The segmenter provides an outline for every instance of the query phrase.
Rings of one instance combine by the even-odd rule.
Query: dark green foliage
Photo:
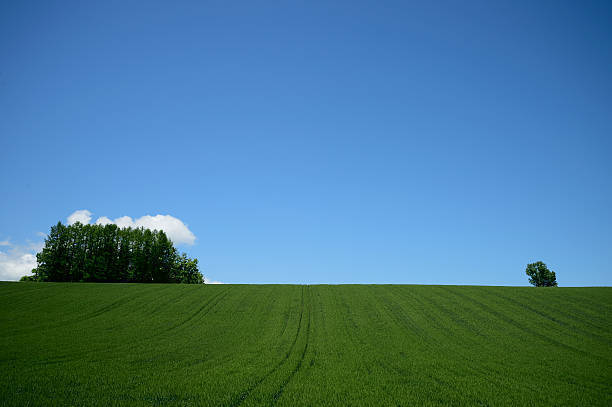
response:
[[[281,285],[90,284],[69,283],[0,283],[0,406],[229,406],[324,407],[349,406],[612,406],[612,288],[560,288],[539,291],[526,287],[504,287],[363,285],[311,286]]]
[[[188,258],[184,252],[182,255],[177,258],[175,264],[176,270],[175,275],[175,279],[182,283],[195,284],[199,284],[203,283],[203,276],[199,273],[198,268],[198,260],[189,258]]]
[[[528,264],[526,269],[526,273],[529,277],[529,282],[533,285],[537,287],[550,287],[557,286],[556,275],[554,271],[550,271],[547,267],[545,263],[539,261],[534,263]]]
[[[35,276],[22,276],[19,281],[24,282],[32,282],[37,281],[37,280]]]
[[[45,246],[41,252],[37,254],[38,267],[33,270],[35,280],[57,282],[129,282],[152,283],[203,283],[203,278],[197,267],[197,259],[190,259],[185,254],[179,255],[171,242],[163,231],[143,229],[120,228],[113,224],[103,225],[84,225],[78,222],[67,227],[60,222],[52,228],[45,242]]]

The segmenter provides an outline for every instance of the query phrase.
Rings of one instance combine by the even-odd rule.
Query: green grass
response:
[[[367,285],[317,286],[272,285],[192,285],[0,283],[0,405],[99,405],[323,406],[496,405],[612,405],[612,288],[559,288]]]

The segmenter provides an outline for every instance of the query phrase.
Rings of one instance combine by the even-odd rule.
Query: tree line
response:
[[[196,284],[203,283],[203,277],[198,268],[198,260],[189,258],[185,253],[179,254],[176,249],[163,231],[140,228],[120,228],[115,224],[97,225],[76,223],[67,226],[59,222],[51,230],[45,241],[45,246],[37,255],[37,267],[33,271],[33,276],[25,277],[21,280],[61,282],[127,282],[150,283],[183,283]]]

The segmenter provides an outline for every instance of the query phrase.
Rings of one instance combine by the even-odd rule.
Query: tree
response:
[[[45,246],[37,256],[38,267],[33,272],[35,281],[96,282],[129,282],[178,283],[203,284],[203,278],[198,269],[197,259],[190,259],[183,253],[180,257],[171,241],[163,231],[140,228],[120,228],[113,224],[103,225],[84,225],[78,222],[72,225],[66,226],[59,222],[51,230],[45,242]]]
[[[534,263],[528,264],[526,269],[526,273],[529,277],[529,282],[533,285],[537,287],[550,287],[557,286],[556,275],[554,271],[550,271],[547,267],[545,263],[539,261]]]
[[[198,260],[188,258],[184,252],[181,256],[176,256],[174,271],[173,276],[175,281],[182,283],[189,284],[200,284],[204,283],[203,277],[198,268]]]

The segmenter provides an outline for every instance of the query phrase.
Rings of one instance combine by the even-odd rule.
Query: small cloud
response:
[[[0,281],[16,281],[25,275],[31,275],[32,269],[37,268],[36,249],[42,245],[38,244],[30,244],[27,246],[22,246],[14,245],[7,241],[3,241],[1,246],[8,246],[8,251],[0,251]]]
[[[113,222],[112,220],[107,217],[103,216],[103,217],[98,218],[95,223],[96,224],[103,225],[112,224]]]
[[[71,225],[77,222],[79,222],[83,224],[88,224],[90,221],[92,217],[92,213],[90,211],[86,210],[78,210],[69,215],[67,219],[69,225]]]
[[[0,241],[0,246],[9,246],[11,245],[9,241],[10,240],[3,240],[5,241]]]
[[[99,217],[94,223],[100,225],[115,224],[121,228],[129,227],[136,228],[142,227],[153,230],[163,230],[167,235],[169,239],[176,244],[183,244],[194,245],[196,236],[191,232],[186,224],[179,219],[169,215],[163,215],[159,214],[154,216],[147,215],[134,219],[128,216],[123,216],[112,220],[105,216]],[[90,223],[92,216],[91,211],[85,210],[79,210],[68,216],[68,223],[72,224],[78,221],[84,224]]]
[[[204,277],[204,280],[205,284],[224,284],[224,283],[219,281],[209,280],[208,278]]]

